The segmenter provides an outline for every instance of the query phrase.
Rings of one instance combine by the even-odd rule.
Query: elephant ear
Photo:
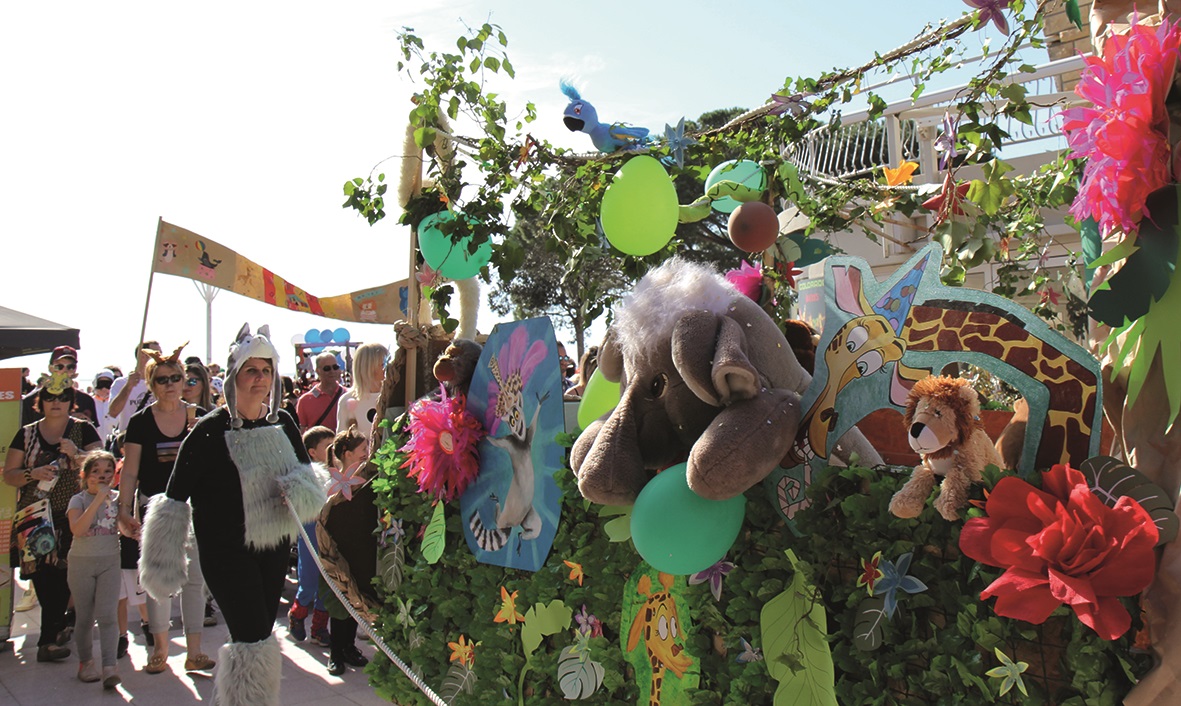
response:
[[[731,318],[704,311],[698,311],[684,315],[674,326],[671,345],[674,364],[689,388],[702,400],[714,406],[727,406],[736,401],[750,399],[758,395],[761,386],[758,372],[747,357],[745,334],[739,324]]]
[[[602,342],[597,356],[598,368],[609,382],[621,382],[623,371],[623,357],[622,352],[617,342],[613,327],[609,328]]]

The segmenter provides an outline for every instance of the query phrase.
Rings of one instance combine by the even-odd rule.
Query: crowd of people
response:
[[[172,598],[179,599],[188,671],[207,671],[228,658],[250,665],[250,650],[274,651],[272,629],[297,532],[251,537],[252,497],[245,478],[250,459],[228,432],[266,428],[276,431],[293,468],[314,462],[315,483],[327,490],[330,471],[350,478],[366,463],[389,351],[378,343],[361,344],[351,355],[351,376],[337,353],[324,352],[314,357],[314,377],[277,378],[278,355],[264,336],[244,337],[234,344],[252,357],[231,360],[225,372],[215,363],[181,355],[183,345],[166,356],[158,341],[146,341],[135,348],[135,362],[126,376],[117,365],[102,368],[84,392],[78,382],[78,351],[66,345],[53,350],[36,386],[28,382],[22,405],[22,423],[4,462],[4,482],[19,488],[18,511],[30,517],[14,527],[13,558],[29,588],[16,610],[41,605],[41,628],[36,655],[38,663],[68,660],[74,641],[80,680],[113,688],[120,683],[118,665],[129,647],[129,611],[138,610],[142,637],[149,656],[141,670],[152,675],[167,671]],[[286,616],[290,638],[328,648],[327,672],[336,676],[368,662],[355,643],[358,625],[323,582],[313,557],[324,520],[313,506],[303,525],[311,546],[301,537],[295,541],[298,588]],[[567,399],[578,399],[595,367],[596,348],[586,351],[577,367],[559,343],[558,355]],[[147,542],[143,534],[176,504],[185,505],[182,534],[173,557],[150,558],[164,546],[164,530]],[[202,648],[202,628],[216,623],[215,602],[230,630],[232,651],[214,660]],[[98,628],[99,665],[93,647],[95,624]],[[239,499],[242,514],[225,513]],[[230,703],[251,698],[222,693]],[[278,483],[296,483],[294,470]],[[253,589],[259,600],[243,600]],[[235,683],[251,675],[230,676]]]

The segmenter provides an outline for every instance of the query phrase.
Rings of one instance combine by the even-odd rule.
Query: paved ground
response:
[[[109,705],[125,702],[155,706],[211,702],[213,682],[210,675],[184,672],[184,636],[180,627],[179,602],[174,600],[173,628],[170,633],[169,671],[153,675],[140,671],[147,661],[147,653],[135,619],[131,631],[131,645],[127,656],[118,663],[123,682],[115,692],[104,691],[100,683],[83,683],[77,680],[77,660],[74,655],[60,663],[36,663],[36,639],[39,632],[39,608],[15,614],[12,640],[0,644],[0,704],[18,706],[66,705],[70,706]],[[326,671],[327,649],[307,642],[295,643],[288,635],[285,616],[295,589],[295,582],[289,576],[275,632],[283,652],[282,699],[284,706],[302,704],[389,705],[372,691],[363,672],[351,668],[343,677],[332,677]],[[227,630],[220,620],[218,625],[204,628],[202,649],[216,660],[218,647],[228,640]],[[359,636],[357,645],[372,660],[374,647]],[[96,628],[94,653],[97,663],[99,656]]]

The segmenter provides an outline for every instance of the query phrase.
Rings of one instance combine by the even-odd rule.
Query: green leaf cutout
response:
[[[521,630],[521,635],[527,663],[540,644],[543,636],[556,634],[570,628],[573,614],[572,609],[568,607],[560,600],[555,600],[547,604],[537,603],[525,613],[524,623]]]
[[[445,543],[445,527],[444,506],[443,502],[437,502],[432,517],[424,533],[421,547],[423,556],[429,564],[436,564],[442,556]]]
[[[876,650],[883,643],[884,627],[887,619],[882,596],[864,598],[859,605],[857,611],[857,617],[854,625],[853,644],[857,649],[868,652]]]
[[[599,512],[601,518],[615,517],[604,524],[604,530],[611,542],[628,542],[631,538],[630,528],[631,506],[602,506]]]
[[[779,682],[773,701],[774,706],[836,706],[834,667],[830,648],[826,640],[827,621],[825,608],[814,588],[807,583],[796,555],[789,549],[786,554],[794,569],[791,583],[785,591],[767,603],[761,611],[760,622],[766,664],[769,674]]]
[[[377,574],[381,579],[383,587],[386,593],[391,595],[396,593],[402,582],[405,554],[402,542],[398,542],[397,544],[384,550],[379,550],[377,562]]]
[[[475,672],[462,662],[458,661],[452,663],[445,677],[438,694],[445,702],[450,703],[461,693],[473,693],[477,678]]]
[[[1177,537],[1181,523],[1174,511],[1174,505],[1164,491],[1144,475],[1116,458],[1098,455],[1083,462],[1079,469],[1086,477],[1093,493],[1109,506],[1114,506],[1120,497],[1129,497],[1137,501],[1151,517],[1156,525],[1159,535],[1158,547]]]
[[[589,649],[584,649],[576,644],[565,647],[558,658],[558,676],[559,684],[566,699],[571,700],[588,698],[596,692],[601,684],[604,676],[604,670],[601,664],[590,659]]]

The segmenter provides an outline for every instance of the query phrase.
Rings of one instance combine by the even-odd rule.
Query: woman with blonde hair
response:
[[[339,399],[337,411],[337,432],[343,432],[354,426],[367,440],[370,436],[377,416],[376,406],[384,379],[385,362],[388,355],[388,348],[378,343],[366,343],[357,348],[353,358],[352,387]]]

